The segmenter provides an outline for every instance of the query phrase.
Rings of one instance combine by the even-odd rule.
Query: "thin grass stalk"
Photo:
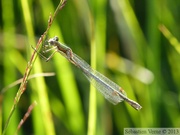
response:
[[[90,91],[89,106],[88,124],[88,129],[87,133],[88,135],[92,135],[96,134],[96,125],[97,113],[97,109],[95,108],[97,108],[96,104],[97,106],[96,99],[96,90],[91,84],[90,87]],[[91,43],[91,66],[94,70],[96,67],[96,46],[94,36],[92,36]],[[92,24],[92,28],[94,28],[93,26]],[[92,31],[92,35],[94,35],[93,33]]]
[[[91,9],[92,19],[91,17],[93,23],[91,23],[91,30],[92,39],[91,48],[91,65],[95,70],[97,64],[98,71],[102,72],[104,67],[105,52],[105,48],[106,42],[105,44],[106,26],[106,1],[99,0],[101,1],[91,1],[90,6],[91,4]],[[102,134],[106,131],[103,130],[106,128],[104,128],[106,124],[102,123],[101,119],[102,120],[104,115],[100,113],[104,113],[104,112],[100,110],[103,108],[103,105],[101,101],[105,99],[100,95],[96,95],[97,90],[91,87],[90,88],[90,96],[89,115],[89,131],[92,131],[88,133],[91,134]],[[100,108],[101,109],[97,110],[97,103],[99,105],[98,108]],[[98,99],[97,97],[95,96],[98,96]]]
[[[159,113],[157,113],[158,112],[161,110],[160,107],[160,102],[158,102],[159,99],[162,94],[162,92],[160,84],[161,84],[163,80],[161,77],[161,55],[162,51],[160,43],[161,39],[160,38],[160,33],[158,29],[159,21],[160,21],[158,17],[156,17],[158,11],[156,10],[159,10],[159,7],[162,3],[160,5],[159,1],[153,0],[151,1],[147,1],[147,39],[150,51],[147,54],[147,68],[148,68],[153,72],[155,77],[153,83],[148,87],[152,90],[149,93],[150,98],[151,96],[151,109],[153,109],[153,111],[152,113],[151,112],[152,118],[148,120],[150,120],[153,122],[151,123],[156,123],[157,126],[160,125],[160,121],[156,118],[158,118],[162,115]],[[153,105],[156,104],[156,106]],[[153,112],[156,112],[155,114]],[[149,117],[148,115],[147,117]]]
[[[14,100],[14,103],[11,110],[10,111],[9,117],[8,118],[6,122],[4,127],[3,132],[2,134],[4,135],[6,131],[9,124],[11,118],[14,112],[21,97],[24,92],[25,92],[28,80],[28,76],[29,76],[35,61],[37,56],[37,50],[39,50],[40,49],[42,45],[43,39],[45,37],[49,30],[58,12],[64,5],[64,1],[60,1],[60,2],[57,8],[56,9],[56,10],[52,17],[50,17],[48,24],[48,26],[46,30],[43,35],[39,39],[36,46],[36,51],[34,51],[30,59],[30,60],[27,65],[23,79],[23,80],[17,93]]]
[[[161,24],[160,26],[159,24],[159,29],[162,33],[167,39],[169,42],[180,55],[180,42],[176,39],[178,38],[174,37],[174,35],[169,31],[165,25]]]
[[[106,14],[107,8],[107,2],[109,1],[103,0],[97,0],[99,1],[93,0],[92,3],[93,3],[93,7],[92,7],[94,11],[93,13],[94,19],[94,25],[95,45],[96,45],[92,51],[96,51],[95,52],[90,55],[92,55],[94,54],[96,61],[94,60],[96,63],[97,68],[96,69],[103,74],[106,73],[103,71],[105,71],[106,45],[106,24],[107,26],[106,22],[107,12]],[[105,104],[104,104],[106,99],[100,94],[99,95],[96,89],[97,95],[97,101],[96,105],[97,111],[96,110],[97,115],[96,122],[96,130],[95,134],[108,134],[112,131],[107,131],[112,128],[106,128],[107,124],[105,123],[109,123],[108,119],[106,119],[108,114],[107,111],[105,114],[104,110],[105,108]],[[109,124],[107,125],[110,127],[113,125]],[[90,56],[92,57],[94,56]]]

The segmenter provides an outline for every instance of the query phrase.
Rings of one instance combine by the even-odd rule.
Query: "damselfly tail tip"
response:
[[[135,106],[132,106],[137,110],[139,110],[143,107],[141,106],[139,104]]]
[[[140,105],[136,102],[130,99],[126,99],[126,100],[131,106],[137,110],[139,110],[143,107]]]
[[[132,103],[132,101],[130,105],[137,110],[139,110],[143,107],[142,106],[135,102]]]

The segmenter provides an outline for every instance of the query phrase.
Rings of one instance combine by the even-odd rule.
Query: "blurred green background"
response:
[[[18,133],[27,135],[34,134],[53,134],[82,135],[86,134],[111,135],[123,134],[124,128],[137,127],[180,127],[180,121],[180,44],[178,41],[180,37],[180,29],[179,25],[180,19],[180,0],[115,0],[68,0],[65,6],[58,14],[48,34],[48,39],[57,35],[62,43],[67,44],[78,55],[94,67],[99,71],[118,84],[125,90],[129,98],[135,100],[144,107],[138,112],[125,102],[119,104],[115,106],[107,101],[99,92],[91,94],[92,99],[89,98],[91,92],[89,83],[82,73],[59,54],[57,54],[48,63],[38,57],[33,67],[31,74],[35,74],[45,72],[53,72],[57,75],[49,77],[38,77],[28,81],[27,89],[23,95],[12,117],[6,133],[9,135],[14,134],[20,121],[31,104],[36,100],[37,103],[30,116],[20,129]],[[59,2],[58,0],[31,0],[27,1],[23,0],[16,1],[12,0],[1,0],[0,5],[0,90],[17,80],[23,77],[28,62],[34,50],[30,47],[36,45],[38,39],[46,29],[50,13],[53,13]],[[14,101],[19,85],[17,85],[0,94],[0,128],[2,131]],[[88,117],[92,114],[92,119]],[[165,25],[167,29],[161,25]],[[89,108],[92,104],[93,108]]]

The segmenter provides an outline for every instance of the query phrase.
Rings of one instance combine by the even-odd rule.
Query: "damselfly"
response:
[[[122,88],[112,81],[97,71],[91,68],[91,66],[81,58],[72,51],[72,49],[65,45],[57,41],[59,40],[57,36],[54,37],[48,40],[48,45],[44,46],[47,47],[51,47],[51,48],[44,51],[44,52],[48,52],[53,49],[54,49],[54,52],[47,58],[41,54],[40,55],[48,61],[52,58],[55,53],[58,52],[64,56],[68,60],[82,71],[87,78],[98,91],[103,94],[105,98],[115,105],[119,103],[120,102],[124,101],[128,102],[131,106],[137,110],[139,110],[143,107],[136,102],[128,98],[125,92]]]

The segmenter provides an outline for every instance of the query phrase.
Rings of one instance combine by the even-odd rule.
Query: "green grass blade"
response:
[[[54,126],[52,118],[50,109],[49,100],[47,95],[47,91],[44,79],[42,78],[38,78],[40,79],[34,79],[33,83],[30,84],[33,86],[31,86],[37,94],[38,99],[38,103],[41,111],[40,111],[41,113],[36,112],[36,113],[34,116],[37,118],[33,119],[37,122],[34,122],[39,124],[36,124],[35,129],[37,134],[42,134],[42,131],[44,130],[38,130],[43,128],[41,127],[42,125],[44,129],[47,134],[51,135],[55,134]],[[29,7],[31,7],[31,4],[27,2],[29,1],[23,1],[23,0],[21,1],[25,23],[26,28],[29,41],[30,41],[35,44],[34,36],[33,23],[32,25],[31,15]],[[42,70],[41,65],[39,59],[38,61],[37,59],[36,64],[34,67],[34,72],[35,72],[39,73],[43,71]],[[31,95],[33,101],[35,99],[35,95]],[[30,52],[32,52],[31,50]],[[39,84],[41,85],[38,85]],[[44,119],[45,118],[47,119]]]
[[[15,57],[14,52],[13,54],[11,50],[13,50],[15,42],[15,26],[14,21],[15,17],[13,13],[14,8],[13,7],[13,1],[2,1],[2,5],[3,9],[2,8],[3,24],[4,24],[3,29],[3,39],[4,55],[3,59],[4,63],[3,62],[4,68],[5,70],[3,79],[4,81],[4,86],[8,85],[16,79],[16,73],[14,65],[12,65],[10,59],[9,61],[9,56],[11,56]],[[16,91],[12,92],[8,92],[4,95],[2,95],[4,100],[5,98],[6,100],[7,101],[3,100],[3,104],[1,104],[2,107],[3,121],[6,121],[7,119],[10,123],[10,119],[8,120],[9,114],[10,109],[13,102]],[[16,125],[18,125],[18,121],[19,115],[18,111],[17,111],[11,121],[11,125],[8,129],[7,134],[13,134],[15,131]],[[6,124],[2,126],[4,126],[3,132],[4,134],[7,129],[8,124]],[[6,8],[7,6],[11,9]]]

